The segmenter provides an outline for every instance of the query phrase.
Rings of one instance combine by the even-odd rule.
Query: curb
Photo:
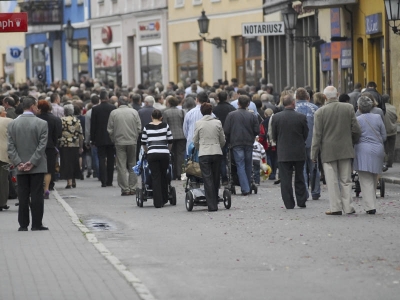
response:
[[[98,241],[96,237],[85,225],[81,223],[78,217],[73,210],[71,206],[60,196],[55,189],[52,193],[55,197],[57,201],[61,204],[70,217],[73,224],[79,228],[86,238],[98,251],[104,258],[110,262],[113,266],[125,279],[134,289],[138,295],[140,299],[145,300],[155,300],[154,296],[150,292],[141,280],[131,272],[130,272],[126,266],[105,247],[105,245]]]
[[[396,184],[400,185],[400,178],[396,177],[382,177],[382,178],[386,184],[387,183]]]

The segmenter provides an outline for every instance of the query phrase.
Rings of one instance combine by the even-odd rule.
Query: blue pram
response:
[[[148,163],[146,154],[143,154],[141,161],[138,161],[137,166],[133,167],[133,171],[139,176],[141,176],[142,187],[136,190],[136,202],[138,207],[143,207],[143,202],[147,201],[147,199],[152,199],[153,197],[152,181],[151,172]],[[175,187],[171,186],[172,170],[171,157],[170,159],[170,163],[167,170],[168,190],[168,200],[171,205],[176,205],[176,192]]]

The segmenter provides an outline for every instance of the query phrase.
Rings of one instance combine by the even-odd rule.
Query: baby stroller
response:
[[[227,189],[233,194],[236,195],[235,185],[236,186],[240,186],[239,178],[237,172],[237,167],[234,161],[233,156],[232,150],[229,146],[227,153],[228,176],[228,184],[226,188]],[[258,190],[258,187],[254,184],[253,173],[252,171],[250,189],[250,195],[254,190],[254,194],[257,194]]]
[[[187,211],[192,211],[194,206],[207,206],[207,203],[205,195],[205,190],[201,188],[202,183],[202,179],[201,174],[198,166],[196,174],[188,174],[188,168],[186,171],[186,178],[185,192],[186,194],[185,199],[185,203]],[[225,188],[223,192],[223,198],[218,197],[218,203],[223,202],[226,209],[230,209],[231,205],[231,194],[230,190]],[[186,164],[193,162],[198,163],[198,154],[194,146],[189,148],[189,152],[191,155],[186,159]]]
[[[353,183],[352,188],[355,192],[356,193],[356,197],[360,197],[359,196],[361,192],[361,188],[359,180],[358,172],[354,171],[353,171],[352,175],[351,175]],[[378,184],[377,189],[380,190],[380,196],[383,198],[385,194],[385,181],[382,179],[384,178],[380,178],[378,182]]]
[[[136,190],[136,202],[138,207],[143,207],[143,202],[147,202],[147,199],[152,199],[153,195],[152,184],[151,172],[148,163],[146,154],[143,154],[142,159],[133,169],[136,174],[141,176],[142,187]],[[171,186],[172,171],[171,156],[170,161],[167,172],[168,188],[168,200],[171,205],[176,205],[176,192],[175,187]]]

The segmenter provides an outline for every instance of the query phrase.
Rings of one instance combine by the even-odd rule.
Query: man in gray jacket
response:
[[[243,197],[246,196],[250,193],[251,186],[252,162],[252,155],[254,139],[259,133],[259,124],[256,116],[247,110],[250,102],[250,97],[241,94],[238,99],[238,109],[229,113],[225,121],[224,128],[226,139],[232,149],[234,160],[236,164],[239,181]]]
[[[18,192],[19,205],[18,218],[20,226],[19,231],[27,231],[29,223],[29,207],[31,208],[32,220],[32,231],[49,229],[43,226],[42,222],[44,207],[44,187],[43,189],[44,176],[47,171],[47,162],[45,153],[48,137],[48,127],[47,122],[40,119],[35,116],[38,110],[36,98],[28,96],[23,99],[22,105],[25,112],[8,125],[8,154],[12,162],[17,168]]]
[[[139,115],[135,109],[128,107],[127,97],[121,96],[118,100],[118,109],[113,110],[110,114],[107,127],[107,130],[113,143],[115,144],[116,152],[117,182],[120,187],[122,196],[134,195],[136,192],[137,180],[137,176],[132,169],[136,163],[136,153],[137,139],[141,131],[142,127]]]
[[[354,108],[351,104],[338,102],[338,95],[337,90],[334,86],[329,86],[323,91],[327,99],[326,104],[317,110],[314,115],[314,127],[311,151],[311,158],[315,163],[320,153],[327,184],[330,203],[330,211],[325,212],[328,215],[342,215],[342,211],[348,214],[355,213],[354,207],[351,202],[352,198],[351,193],[352,188],[351,173],[352,168],[350,159],[354,158],[354,150],[353,146],[358,140],[361,134],[361,130],[355,115]]]

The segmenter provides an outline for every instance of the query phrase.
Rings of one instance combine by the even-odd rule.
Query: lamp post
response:
[[[81,45],[74,43],[74,39],[73,38],[75,29],[72,25],[70,20],[68,20],[67,24],[64,30],[66,37],[67,42],[70,47],[76,49],[77,49],[81,52],[85,52],[89,57],[89,46],[87,45]]]
[[[396,21],[400,21],[400,1],[398,0],[384,0],[385,5],[387,14],[388,22],[388,24],[392,29],[395,34],[400,35],[400,30],[397,25],[396,27]]]
[[[199,35],[203,40],[204,41],[213,44],[218,48],[223,48],[225,53],[227,52],[226,43],[227,45],[227,40],[224,40],[218,37],[211,39],[206,39],[205,35],[208,35],[209,20],[205,14],[205,12],[203,9],[202,14],[198,20],[199,32],[200,30]]]

